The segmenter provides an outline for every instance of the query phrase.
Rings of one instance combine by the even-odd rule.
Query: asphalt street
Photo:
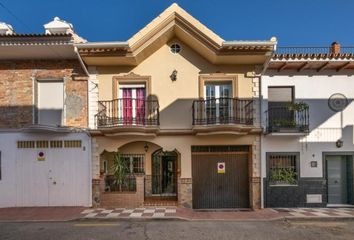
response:
[[[314,239],[329,240],[334,239],[339,240],[343,239],[354,240],[354,221],[284,221],[250,222],[210,221],[168,221],[164,220],[154,221],[128,221],[120,220],[118,221],[86,221],[62,222],[0,223],[0,239],[3,240],[60,240],[94,240],[145,239],[182,240],[191,239],[195,240],[216,239],[243,239],[247,240],[260,239],[265,240],[269,239],[300,240]]]

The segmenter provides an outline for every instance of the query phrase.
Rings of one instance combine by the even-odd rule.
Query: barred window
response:
[[[144,173],[144,158],[145,158],[144,154],[122,154],[122,156],[125,160],[127,164],[129,172],[129,173],[133,174],[134,173]]]
[[[267,153],[268,178],[270,185],[296,185],[298,180],[299,172],[298,166],[299,162],[299,153]]]

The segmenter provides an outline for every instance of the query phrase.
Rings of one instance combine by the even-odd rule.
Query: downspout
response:
[[[92,207],[93,205],[92,201],[93,197],[92,182],[92,137],[89,130],[89,126],[87,126],[87,128],[83,130],[87,135],[89,137],[89,141],[90,145],[89,144],[89,149],[87,149],[89,157],[90,162],[89,165],[89,176],[91,183],[89,189],[89,197],[88,204],[89,202],[89,207]],[[90,75],[87,68],[80,55],[76,46],[74,46],[74,51],[76,54],[81,66],[85,73],[87,77],[90,78]],[[89,79],[88,78],[87,84],[87,111],[88,111],[89,98],[89,95],[88,90],[89,92],[88,83]],[[89,122],[89,116],[88,112],[87,113],[87,125]]]
[[[89,77],[89,73],[87,68],[80,55],[78,51],[78,49],[75,45],[74,47],[74,52],[75,52],[82,67],[84,71],[87,76],[88,77]]]
[[[274,39],[274,43],[273,48],[271,52],[263,65],[263,68],[260,73],[258,77],[259,79],[259,102],[260,116],[260,121],[261,127],[263,124],[263,107],[262,109],[263,103],[262,84],[262,77],[264,73],[265,73],[276,50],[277,42],[275,37]],[[264,208],[264,190],[263,171],[263,165],[262,161],[263,157],[262,153],[263,137],[263,131],[262,134],[260,138],[260,165],[261,185],[261,208]]]

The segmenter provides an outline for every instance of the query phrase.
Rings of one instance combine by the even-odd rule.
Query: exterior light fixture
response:
[[[337,140],[336,142],[336,146],[337,148],[341,148],[343,145],[343,141],[341,140]]]
[[[173,70],[172,75],[171,73],[170,78],[172,81],[176,81],[177,79],[177,70]]]
[[[144,148],[145,152],[147,152],[149,148],[148,144],[146,143],[145,142]]]

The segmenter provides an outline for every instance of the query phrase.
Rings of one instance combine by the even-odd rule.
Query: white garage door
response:
[[[18,143],[16,162],[17,175],[17,195],[17,206],[89,206],[90,204],[90,161],[87,147],[81,140],[77,141],[54,140],[56,141],[41,141],[38,148],[38,141],[34,141],[35,147],[31,147],[31,141],[22,141]]]

